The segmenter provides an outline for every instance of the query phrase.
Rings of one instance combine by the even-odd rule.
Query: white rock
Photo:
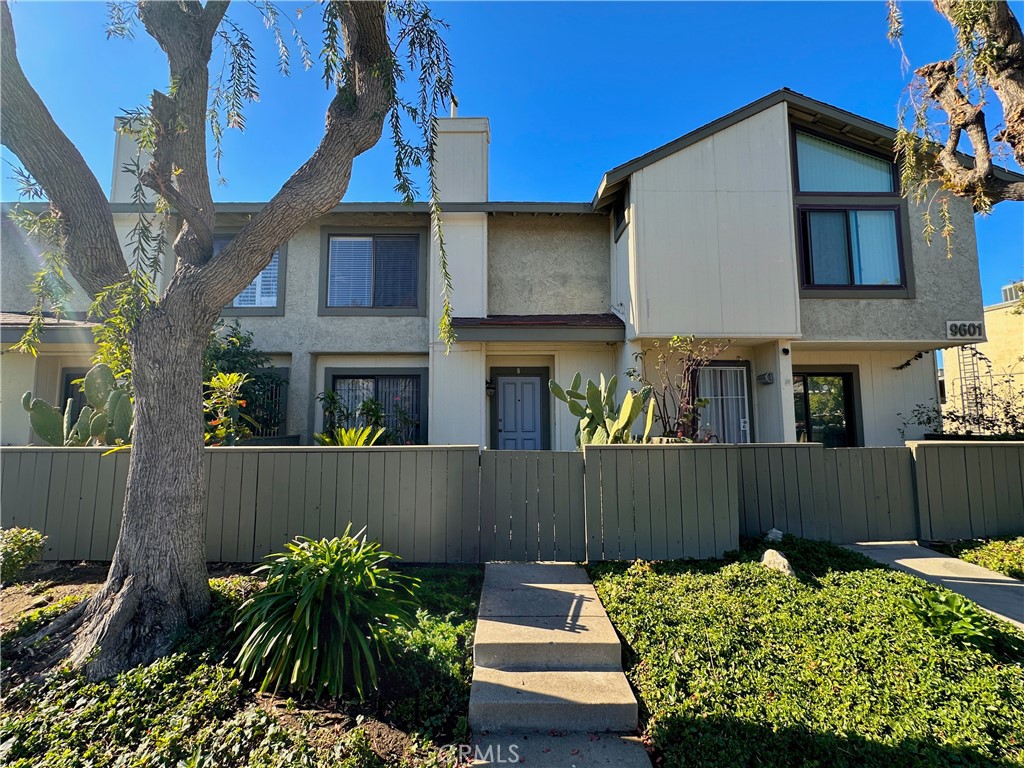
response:
[[[771,528],[767,533],[765,537],[765,540],[772,543],[780,542],[783,538],[784,534],[782,531],[775,528]]]
[[[789,576],[796,576],[795,572],[786,557],[780,552],[774,549],[769,549],[764,552],[761,560],[761,564],[768,568],[778,571]]]

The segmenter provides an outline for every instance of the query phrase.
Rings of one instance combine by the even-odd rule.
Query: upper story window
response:
[[[906,290],[906,272],[901,227],[901,205],[895,166],[891,159],[797,130],[795,137],[797,204],[803,284],[805,289],[877,289],[881,291]]]
[[[280,314],[283,309],[283,285],[281,248],[273,253],[270,263],[256,276],[252,282],[237,295],[230,306],[226,308],[224,314]],[[214,256],[221,251],[234,236],[233,234],[220,234],[214,236]]]
[[[806,133],[796,132],[796,141],[798,172],[799,192],[866,193],[894,193],[894,167],[892,162]]]
[[[328,314],[340,314],[365,311],[371,314],[419,314],[423,301],[421,235],[412,233],[393,234],[326,234],[323,295],[321,311]]]

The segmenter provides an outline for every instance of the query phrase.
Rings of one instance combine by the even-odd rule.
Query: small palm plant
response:
[[[323,433],[314,433],[314,439],[317,444],[324,446],[359,447],[373,446],[385,432],[385,428],[374,429],[370,426],[364,427],[338,427]]]
[[[367,540],[364,531],[350,536],[351,524],[340,538],[314,540],[300,536],[286,545],[286,552],[267,555],[270,562],[253,573],[267,572],[267,585],[240,606],[234,627],[245,635],[235,663],[243,677],[253,680],[262,675],[260,691],[286,689],[318,699],[325,693],[334,698],[343,696],[350,682],[361,700],[377,685],[379,660],[391,657],[389,642],[394,628],[415,623],[417,579],[391,570],[384,563],[395,556],[381,549],[379,543]]]

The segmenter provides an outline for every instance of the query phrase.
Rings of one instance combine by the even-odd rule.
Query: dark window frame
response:
[[[806,290],[832,290],[862,292],[906,293],[908,289],[908,279],[906,266],[904,230],[900,205],[853,205],[821,204],[797,204],[798,244],[800,258],[802,287]],[[809,218],[807,213],[818,212],[846,212],[845,225],[848,264],[851,276],[854,272],[852,240],[849,211],[892,211],[895,215],[897,255],[900,278],[899,284],[848,284],[818,283],[813,281],[813,261],[810,240]]]
[[[860,383],[860,365],[793,365],[793,372],[794,381],[798,376],[821,376],[830,377],[841,376],[846,378],[850,385],[844,393],[844,400],[850,414],[847,419],[847,433],[852,439],[850,447],[863,447],[865,443],[864,436],[862,401]],[[805,383],[805,410],[810,406],[807,400],[807,392]],[[804,411],[809,414],[809,409]]]
[[[875,146],[859,143],[846,136],[813,129],[791,121],[790,130],[791,174],[794,192],[794,219],[801,298],[839,298],[843,299],[886,298],[911,299],[915,297],[908,205],[900,193],[899,165],[892,154]],[[818,284],[813,283],[808,231],[805,213],[814,210],[896,210],[896,228],[897,250],[900,274],[900,285]],[[810,135],[886,161],[890,164],[893,182],[893,192],[804,192],[799,189],[799,164],[797,152],[797,133]],[[847,216],[847,233],[849,241],[849,221]],[[850,259],[853,252],[848,250]]]
[[[321,228],[318,315],[323,316],[427,316],[427,271],[429,239],[429,230],[421,227],[343,227],[326,225]],[[417,280],[417,304],[413,307],[353,307],[328,305],[330,253],[330,241],[332,237],[369,237],[417,234],[419,241]]]
[[[546,383],[550,381],[550,367],[502,366],[489,368],[489,380],[497,386],[498,376],[523,377],[539,376],[541,381],[541,420],[543,427],[541,437],[543,447],[538,450],[552,450],[551,395]],[[490,423],[488,432],[491,444],[488,449],[498,450],[498,401],[500,394],[497,390],[491,398],[488,407]]]
[[[334,391],[334,383],[336,378],[373,378],[391,376],[397,376],[418,377],[420,404],[420,410],[418,444],[425,445],[429,444],[429,410],[428,387],[429,369],[425,367],[375,367],[371,368],[353,367],[327,367],[324,374],[324,391]]]
[[[270,317],[283,316],[285,312],[287,261],[288,241],[277,247],[278,260],[277,297],[276,304],[272,307],[236,307],[231,303],[222,308],[220,313],[222,317]],[[214,232],[214,238],[229,236],[233,238],[241,231],[241,227],[224,228],[219,226]]]

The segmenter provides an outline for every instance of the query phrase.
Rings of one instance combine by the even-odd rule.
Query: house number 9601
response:
[[[947,339],[979,339],[984,337],[984,326],[982,322],[970,321],[947,321]]]

